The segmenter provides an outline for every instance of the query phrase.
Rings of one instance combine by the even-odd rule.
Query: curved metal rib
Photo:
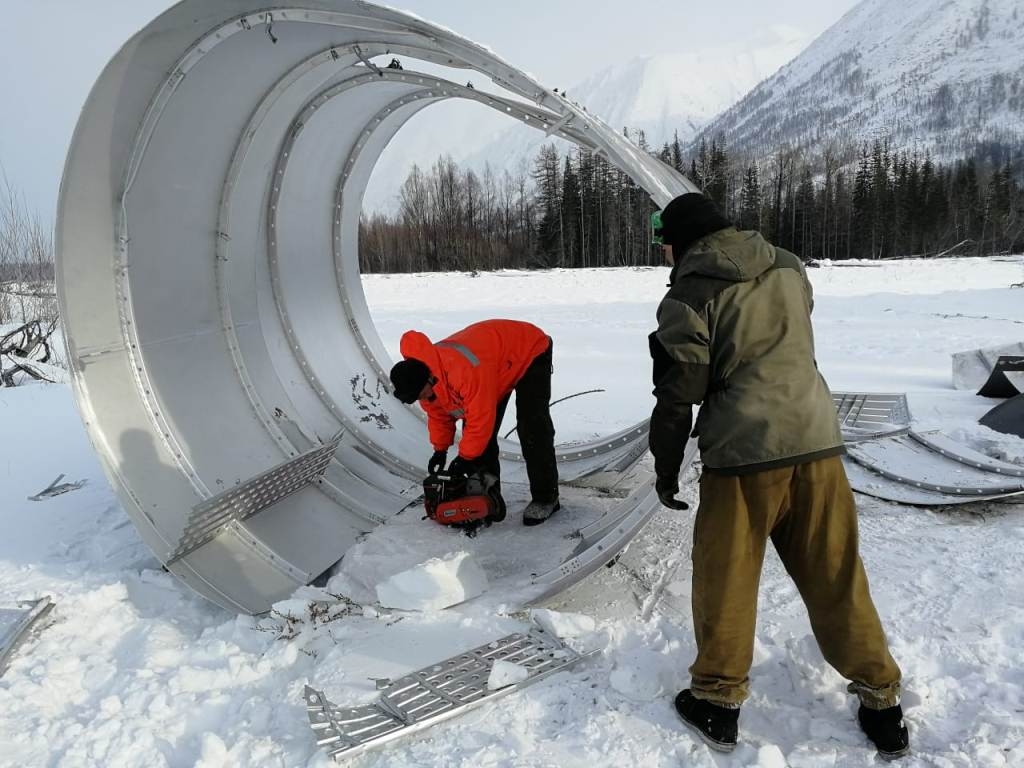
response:
[[[602,153],[663,204],[693,185],[585,111],[470,41],[419,19],[357,0],[307,0],[299,5],[271,1],[252,11],[247,0],[184,0],[156,19],[123,47],[94,86],[75,131],[62,184],[57,232],[58,286],[76,397],[101,462],[145,541],[163,561],[170,561],[189,532],[194,509],[337,438],[337,450],[325,471],[295,492],[221,529],[215,537],[169,564],[171,570],[205,596],[230,609],[259,613],[338,560],[361,535],[395,515],[417,495],[424,427],[421,416],[389,397],[384,373],[390,361],[372,323],[358,275],[358,222],[363,195],[379,155],[407,120],[425,106],[447,98],[472,98],[537,129]],[[643,424],[602,440],[559,450],[560,475],[570,481],[628,463],[642,452],[647,430]],[[388,51],[435,64],[478,72],[498,87],[467,89],[434,74],[376,68],[371,59]],[[637,493],[623,513],[623,543],[646,518],[650,494]],[[512,478],[522,459],[511,442],[502,445]],[[274,36],[265,34],[270,13]]]

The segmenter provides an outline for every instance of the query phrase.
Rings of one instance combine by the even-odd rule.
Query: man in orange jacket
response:
[[[435,344],[419,331],[407,331],[400,340],[402,359],[389,372],[395,396],[406,405],[417,401],[427,414],[429,435],[434,451],[427,468],[431,474],[445,468],[448,448],[454,443],[456,420],[464,420],[458,455],[448,468],[454,474],[488,473],[495,478],[494,493],[499,507],[490,519],[496,522],[505,518],[505,502],[501,496],[498,433],[512,391],[516,393],[517,428],[528,475],[532,499],[523,512],[524,525],[539,525],[559,509],[557,470],[554,449],[554,430],[549,411],[552,367],[552,340],[539,328],[527,322],[496,319],[475,323]]]

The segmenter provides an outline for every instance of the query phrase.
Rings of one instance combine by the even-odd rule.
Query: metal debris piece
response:
[[[847,468],[854,462],[870,472],[850,473],[851,484],[854,489],[866,494],[903,502],[907,497],[901,493],[899,498],[894,499],[891,487],[893,483],[913,490],[916,501],[905,501],[924,505],[961,503],[965,501],[996,498],[1024,493],[1024,478],[998,468],[1001,463],[991,458],[977,459],[978,454],[963,446],[956,449],[954,442],[938,433],[909,433],[860,442],[847,446]]]
[[[37,494],[27,497],[30,501],[41,501],[47,498],[51,498],[71,491],[79,489],[88,483],[85,479],[70,483],[59,483],[66,475],[61,474],[46,488]]]
[[[952,377],[954,388],[961,390],[977,390],[984,386],[986,382],[1001,356],[1024,356],[1024,341],[991,348],[969,350],[952,354]]]
[[[304,692],[308,716],[318,744],[334,759],[350,757],[427,728],[441,721],[464,713],[487,702],[516,691],[572,666],[596,652],[579,654],[542,629],[536,628],[527,633],[515,633],[404,676],[390,683],[375,704],[354,707],[339,707],[331,703],[323,693],[307,685]],[[516,664],[527,669],[530,675],[523,681],[491,691],[487,685],[492,666],[498,660]]]
[[[193,508],[188,524],[175,549],[164,565],[171,565],[214,539],[231,523],[242,522],[321,478],[336,451],[341,438],[341,434],[325,445],[310,450],[201,503]]]
[[[920,432],[912,431],[910,437],[923,444],[945,457],[966,465],[1000,475],[1005,475],[1013,477],[1024,478],[1024,466],[1005,462],[974,450],[962,443],[937,430]]]
[[[910,413],[905,394],[834,392],[833,397],[845,442],[853,442],[907,431],[910,423]]]
[[[1013,435],[1024,438],[1024,394],[1020,394],[1001,403],[990,410],[979,420],[980,424],[1001,433]]]
[[[1024,356],[1000,355],[988,378],[977,393],[979,396],[995,398],[1012,398],[1024,392]]]
[[[15,607],[0,607],[0,677],[4,674],[14,653],[29,635],[30,630],[42,620],[55,607],[53,602],[48,596],[34,601],[19,601]]]

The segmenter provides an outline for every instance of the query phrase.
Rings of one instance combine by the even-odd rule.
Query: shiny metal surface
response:
[[[191,509],[343,433],[323,478],[242,522],[234,521],[209,543],[168,564],[170,570],[203,595],[231,610],[258,613],[337,561],[361,534],[386,521],[418,495],[425,427],[421,416],[389,396],[385,372],[391,365],[368,312],[358,268],[358,222],[363,194],[379,154],[412,114],[445,98],[472,98],[528,125],[598,151],[642,185],[660,205],[693,186],[582,109],[474,43],[410,15],[355,0],[306,0],[300,4],[243,0],[183,0],[128,41],[96,82],[76,127],[62,182],[57,229],[57,279],[76,400],[107,474],[146,543],[167,563],[188,529]],[[568,482],[633,458],[647,431],[642,426],[559,454],[561,476]],[[470,89],[414,68],[414,59],[480,73],[497,87]],[[523,474],[514,444],[502,445],[510,481]],[[386,53],[403,55],[406,70],[378,69],[371,60]]]
[[[876,475],[916,490],[954,499],[993,498],[1024,493],[1024,476],[1000,469],[995,460],[985,457],[975,460],[977,455],[965,446],[957,448],[955,442],[940,433],[920,434],[912,432],[847,444],[847,458]],[[854,489],[873,496],[875,488],[870,482],[853,484]]]
[[[355,707],[340,707],[332,704],[322,692],[305,685],[304,693],[308,717],[318,745],[334,759],[352,757],[414,733],[537,682],[556,673],[570,668],[591,654],[580,654],[543,630],[536,629],[529,632],[512,634],[409,674],[387,685],[378,701],[370,705]],[[487,686],[491,671],[496,661],[503,661],[523,667],[527,677],[520,682],[492,690]]]
[[[20,646],[29,636],[33,628],[39,626],[55,605],[49,596],[32,601],[22,601],[13,606],[0,606],[0,677],[6,671],[12,658]]]

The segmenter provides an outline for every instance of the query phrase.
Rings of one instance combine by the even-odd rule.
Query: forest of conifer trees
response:
[[[741,229],[758,229],[771,241],[810,259],[874,259],[916,256],[992,255],[1024,252],[1024,192],[1020,150],[998,145],[980,147],[973,156],[948,164],[936,163],[927,155],[890,150],[888,142],[878,140],[862,147],[854,160],[828,148],[813,160],[783,149],[761,162],[730,157],[722,141],[702,142],[689,158],[677,139],[653,153],[684,173],[723,209]],[[414,167],[399,192],[399,207],[396,213],[364,215],[360,228],[360,262],[363,272],[402,272],[520,268],[642,266],[661,263],[661,253],[650,245],[649,214],[656,208],[645,191],[602,157],[575,147],[562,156],[553,144],[542,146],[531,165],[498,175],[488,168],[480,175],[443,156],[427,172]],[[650,152],[642,133],[634,138]]]

